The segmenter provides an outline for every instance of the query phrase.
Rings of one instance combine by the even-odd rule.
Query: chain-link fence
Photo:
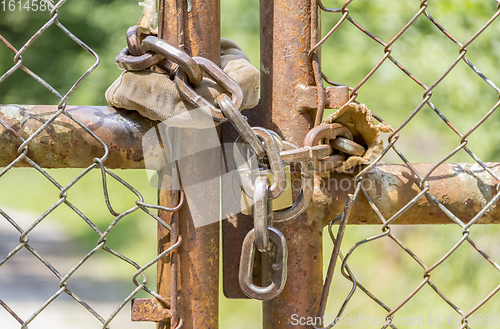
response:
[[[477,5],[486,19],[476,26],[480,18],[469,17],[467,5],[460,9],[469,20],[467,27],[475,30],[470,35],[457,37],[454,30],[446,30],[439,17],[432,17],[433,5],[424,0],[396,10],[389,1],[379,1],[379,10],[366,2],[347,1],[341,8],[328,8],[321,1],[311,0],[312,7],[319,6],[326,30],[323,38],[317,38],[319,16],[312,10],[312,40],[310,56],[317,86],[323,86],[323,80],[334,86],[344,84],[350,86],[350,102],[359,101],[383,66],[392,65],[416,88],[410,90],[422,98],[409,113],[387,105],[383,115],[374,109],[376,119],[394,126],[388,137],[388,144],[380,157],[356,175],[356,189],[351,202],[365,197],[382,227],[345,228],[352,204],[347,203],[344,215],[332,220],[327,228],[335,245],[321,304],[319,318],[312,317],[305,320],[308,326],[344,326],[408,328],[417,327],[454,327],[467,328],[498,325],[495,302],[500,286],[498,256],[489,227],[477,227],[485,215],[491,215],[500,196],[495,187],[500,180],[496,167],[481,160],[468,142],[486,122],[493,121],[500,91],[494,80],[498,62],[488,65],[489,74],[481,70],[482,63],[473,64],[474,46],[485,35],[498,39],[498,23],[496,19],[500,14],[500,2],[491,0]],[[1,120],[3,141],[6,148],[15,149],[15,155],[0,173],[0,179],[13,171],[15,166],[29,167],[56,189],[57,199],[42,215],[25,225],[8,209],[0,209],[0,213],[20,240],[0,260],[0,271],[13,261],[22,251],[27,251],[57,279],[59,285],[47,300],[26,316],[3,300],[0,292],[0,304],[10,319],[25,328],[55,302],[68,295],[105,327],[113,323],[114,318],[133,297],[144,291],[160,300],[167,309],[170,301],[164,299],[147,286],[145,271],[179,246],[180,238],[167,249],[149,261],[140,263],[107,245],[107,238],[125,219],[141,214],[133,220],[150,221],[171,229],[157,214],[156,210],[171,212],[180,208],[166,208],[146,203],[140,192],[108,168],[106,160],[117,145],[106,145],[96,132],[101,126],[95,122],[90,126],[78,118],[78,108],[69,108],[66,104],[68,99],[99,63],[99,56],[59,22],[59,10],[67,1],[42,1],[51,12],[48,20],[21,48],[16,49],[0,34],[0,40],[13,54],[13,64],[0,78],[0,84],[8,83],[8,78],[16,72],[23,71],[58,98],[58,106],[49,107],[1,105],[0,110],[6,120]],[[65,93],[61,93],[23,63],[23,55],[29,52],[33,43],[49,28],[57,28],[96,59]],[[108,314],[99,313],[86,299],[76,296],[71,281],[91,259],[104,251],[135,271],[131,278],[136,287]],[[51,262],[29,239],[59,207],[66,207],[97,235],[96,244],[68,269],[62,270]],[[432,165],[420,166],[412,163],[398,146],[408,126],[425,111],[427,120],[444,121],[446,129],[454,134],[453,148]],[[448,119],[448,111],[438,109],[434,99],[439,95],[446,94],[450,104],[461,95],[442,88],[444,81],[456,71],[465,67],[488,89],[479,93],[489,96],[476,108],[482,117],[461,130]],[[444,37],[438,43],[450,42],[458,53],[430,82],[424,83],[430,77],[424,73],[430,64],[416,71],[407,69],[405,56],[398,57],[398,47],[409,34],[418,49],[440,53],[411,33],[418,27],[426,38]],[[358,40],[350,36],[342,37],[346,26],[355,29],[379,49],[358,47],[355,42],[342,45],[356,50],[351,62],[367,70],[354,84],[337,79],[336,73],[326,74],[331,62],[327,44],[339,45],[343,39]],[[363,183],[376,176],[369,176],[389,157],[389,151],[396,155],[406,178],[417,192],[406,200],[397,188],[391,190],[392,198],[384,200],[364,189]],[[105,204],[112,219],[104,229],[95,224],[95,220],[70,201],[76,185],[91,174],[93,169],[100,172]],[[481,208],[471,216],[458,212],[443,201],[450,192],[444,188],[435,192],[439,179],[451,179],[462,174],[473,177],[477,180],[464,180],[447,187],[468,189],[471,182],[476,182],[484,194],[482,200],[472,208]],[[400,227],[398,219],[412,211],[424,199],[435,204],[454,226],[443,228]],[[97,157],[77,152],[80,145],[69,143],[51,158],[45,156],[53,138],[63,138],[64,129],[77,129],[81,132],[80,141],[93,145]],[[135,196],[134,205],[119,213],[112,205],[108,184],[119,183]],[[85,167],[69,181],[62,183],[47,168],[52,167]],[[408,14],[410,8],[412,13],[395,34],[379,38],[378,33],[387,34],[384,30],[385,22]],[[458,154],[466,154],[477,166],[445,167]],[[434,142],[446,148],[452,145],[438,134]],[[448,264],[457,262],[457,256],[467,261],[460,270]],[[340,240],[344,248],[349,241],[355,243],[344,256],[340,250]],[[465,247],[481,257],[482,261],[465,256]],[[387,213],[387,202],[404,206]],[[326,304],[331,285],[337,288],[331,298],[329,309]],[[322,121],[324,109],[320,107],[316,116],[316,125]],[[337,254],[342,261],[334,278]],[[403,144],[413,156],[412,141]],[[353,285],[347,290],[340,273]],[[77,164],[65,159],[70,156],[79,156]],[[384,90],[386,94],[396,97],[398,90]],[[137,155],[123,150],[128,161]],[[19,6],[18,2],[5,1],[4,6]],[[324,93],[319,93],[319,104],[324,104]],[[333,229],[338,222],[340,228],[336,238]],[[370,27],[357,21],[357,13]],[[459,290],[464,285],[472,285],[471,290]],[[490,46],[492,53],[498,46],[498,41]],[[101,112],[107,117],[114,117],[115,113]],[[292,317],[290,321],[302,323],[302,319]],[[320,48],[324,69],[322,73],[319,52]],[[350,63],[335,67],[353,68]],[[474,203],[476,199],[466,200],[464,207],[468,207],[467,202]],[[446,309],[452,313],[431,312]],[[35,150],[40,146],[43,156]],[[442,305],[435,309],[428,305]]]
[[[63,25],[59,19],[59,13],[66,0],[55,3],[51,1],[25,2],[4,1],[0,5],[2,16],[14,11],[46,11],[48,20],[17,50],[4,36],[0,35],[1,46],[5,46],[12,52],[13,64],[0,78],[0,84],[9,84],[8,78],[16,72],[23,71],[50,92],[58,101],[57,106],[42,106],[0,105],[3,117],[0,121],[2,138],[3,160],[12,159],[0,172],[0,179],[10,175],[16,166],[29,167],[39,175],[27,172],[18,184],[23,188],[23,180],[35,179],[48,181],[50,186],[42,190],[25,190],[22,196],[27,206],[35,198],[29,194],[44,194],[47,200],[52,192],[56,201],[32,222],[26,220],[26,214],[9,208],[0,209],[2,221],[8,223],[2,230],[6,232],[16,230],[18,241],[13,249],[11,241],[4,241],[0,265],[6,276],[20,277],[23,272],[44,277],[43,281],[50,285],[55,277],[58,281],[58,287],[51,290],[49,298],[39,304],[33,312],[28,312],[23,303],[10,304],[8,300],[16,301],[15,294],[29,302],[39,287],[30,287],[33,294],[22,296],[27,291],[18,283],[0,293],[2,327],[13,328],[16,322],[23,328],[31,327],[32,322],[43,327],[50,324],[36,321],[44,311],[61,300],[68,302],[67,296],[78,303],[83,311],[94,317],[94,322],[104,328],[108,327],[125,305],[141,291],[157,298],[167,309],[171,304],[155,292],[155,274],[146,275],[144,271],[156,265],[159,259],[169,254],[180,245],[180,237],[168,248],[152,259],[137,261],[107,244],[108,237],[122,222],[132,218],[143,223],[150,221],[171,229],[158,215],[157,211],[175,212],[182,206],[183,196],[176,208],[168,208],[146,203],[141,193],[104,164],[110,153],[110,148],[95,132],[100,120],[110,120],[117,113],[107,113],[109,117],[101,116],[90,127],[88,122],[82,122],[78,107],[69,108],[66,103],[73,93],[98,65],[100,60],[98,54]],[[94,62],[74,82],[66,93],[62,93],[23,63],[23,56],[31,51],[32,44],[49,29],[58,28],[68,38],[94,57]],[[96,298],[82,298],[74,291],[79,290],[88,297],[93,295],[86,292],[78,273],[89,264],[93,268],[84,270],[99,278],[104,270],[90,260],[107,253],[126,266],[133,273],[128,277],[136,286],[129,290],[121,302],[114,303],[113,310],[102,311],[102,307],[96,307]],[[96,244],[77,258],[61,263],[54,259],[53,251],[43,247],[39,240],[51,241],[69,233],[56,228],[50,218],[62,208],[65,217],[69,219],[68,210],[80,220],[72,226],[83,230],[81,223],[85,223],[93,232],[91,239]],[[78,199],[78,184],[90,176],[101,181],[105,204],[113,219],[103,226],[100,216],[88,215],[88,210],[98,206],[76,204],[70,200]],[[111,190],[116,190],[117,183],[128,192],[118,194],[132,193],[134,201],[119,213],[112,203]],[[51,152],[43,149],[43,145],[60,142],[66,132],[81,132],[80,139],[72,135],[60,149],[39,163],[41,153]],[[58,173],[43,168],[77,167],[85,169],[74,173],[69,182],[66,175],[62,180],[56,179]],[[37,261],[50,271],[51,278],[46,278],[47,272],[32,263],[21,267],[18,260],[26,256],[25,251],[29,252]],[[74,158],[68,162],[63,161],[71,151],[85,148],[91,144],[98,158],[86,152],[70,154]],[[106,293],[95,292],[105,301],[113,289],[105,289],[107,285],[112,286],[114,282],[107,282],[101,287]],[[108,258],[106,262],[115,266],[115,271],[128,271]],[[98,106],[88,112],[103,114]],[[128,243],[133,243],[134,233],[123,237],[132,240]],[[2,184],[2,190],[18,188]],[[75,323],[82,317],[72,313]],[[100,171],[100,178],[93,174],[96,170]],[[13,159],[10,150],[16,153]],[[69,246],[62,243],[62,249]],[[34,235],[39,238],[29,240]],[[116,301],[116,295],[111,300]]]
[[[353,28],[361,32],[366,40],[373,41],[371,48],[352,42],[348,47],[360,51],[353,61],[367,71],[350,90],[350,101],[355,102],[369,87],[365,87],[384,65],[394,67],[403,72],[406,78],[421,88],[421,100],[413,110],[391,107],[391,100],[399,92],[411,99],[410,88],[388,89],[389,82],[376,79],[385,89],[383,95],[379,95],[390,109],[384,113],[404,112],[407,117],[400,123],[393,117],[384,118],[394,127],[388,137],[388,144],[379,158],[356,175],[357,186],[353,199],[366,197],[370,206],[382,224],[379,233],[362,237],[366,232],[355,234],[354,245],[343,255],[335,244],[318,319],[311,319],[318,328],[324,319],[324,327],[346,327],[357,325],[365,328],[378,327],[386,328],[449,327],[464,328],[498,326],[498,301],[495,297],[500,288],[497,247],[491,244],[486,228],[476,228],[485,214],[493,212],[500,195],[495,188],[472,215],[460,213],[444,204],[442,196],[453,196],[452,186],[431,191],[445,179],[451,179],[462,174],[477,175],[478,184],[487,181],[494,186],[500,181],[494,164],[483,162],[475,152],[483,153],[482,144],[470,146],[468,140],[487,120],[496,121],[495,112],[500,105],[497,73],[484,61],[474,61],[474,52],[497,56],[490,50],[498,44],[498,17],[500,13],[500,4],[496,1],[461,4],[437,4],[425,1],[393,4],[388,1],[359,4],[349,0],[339,8],[329,8],[319,0],[322,17],[329,25],[322,38],[313,40],[311,55],[317,85],[322,85],[323,79],[331,85],[347,84],[333,75],[329,76],[320,70],[317,53],[323,46],[322,61],[335,61],[335,56],[343,50],[326,51],[324,44],[329,42],[336,47],[349,36],[358,42],[362,37],[344,33]],[[398,196],[381,202],[380,195],[371,195],[363,188],[363,182],[372,179],[368,172],[385,161],[389,151],[393,151],[403,163],[400,169],[414,185],[416,193],[403,202],[398,201]],[[460,97],[460,91],[442,88],[443,80],[457,79],[452,73],[466,67],[480,80],[481,95],[488,94],[487,101],[479,102],[473,110],[464,104],[454,111],[482,113],[480,119],[470,120],[460,130],[448,116],[453,116],[453,98]],[[430,121],[442,120],[447,126],[441,125],[433,143],[450,149],[436,163],[426,166],[411,163],[403,153],[415,153],[415,144],[398,143],[399,138],[408,132],[407,126],[413,121],[419,121],[419,135],[431,134],[429,121],[423,123],[416,118],[423,111]],[[400,227],[398,219],[405,213],[412,212],[423,199],[435,204],[459,229]],[[451,42],[457,53],[432,81],[425,72],[436,68],[437,64],[427,62],[415,71],[407,69],[406,62],[415,67],[411,56],[403,49],[410,47],[416,57],[424,53],[439,54],[428,59],[448,59],[446,49],[436,49],[428,42],[433,38],[446,45]],[[331,297],[333,306],[325,313],[327,292],[331,286],[336,257],[339,253],[342,261],[337,273],[353,283],[340,302],[339,285]],[[330,222],[329,233],[334,244],[336,240],[333,228],[341,221],[337,239],[342,239],[350,207],[346,205],[345,214]],[[445,167],[450,168],[448,162],[459,152],[469,154],[468,161],[478,164],[467,166],[456,165],[444,175]],[[449,5],[449,14],[458,22],[449,31],[441,20],[450,21],[439,6]],[[418,148],[420,161],[429,161],[432,145],[427,148]],[[465,180],[456,187],[463,192],[475,186]],[[452,131],[455,136],[452,144],[444,136],[444,129]],[[387,212],[387,201],[405,206]],[[435,94],[446,95],[445,102],[434,102]],[[467,210],[475,200],[459,200]],[[474,43],[482,37],[489,41],[474,48]],[[394,30],[397,23],[401,25],[396,34],[390,34],[384,27]],[[457,294],[461,286],[470,286],[469,292]],[[459,83],[473,85],[469,80],[475,77],[468,76]],[[479,260],[468,254],[471,250],[484,259]],[[470,97],[474,97],[474,88],[465,88]],[[443,239],[443,235],[454,236],[454,241]],[[374,115],[380,122],[384,122],[376,110]],[[395,257],[397,263],[388,262],[387,257]],[[374,98],[364,98],[369,107]],[[427,249],[433,249],[434,257],[429,257]],[[376,62],[367,70],[366,62]],[[372,258],[378,258],[379,262],[376,268]],[[371,309],[371,304],[380,306],[379,310]],[[416,244],[414,239],[420,239],[426,243]],[[318,32],[313,23],[313,38]],[[422,35],[429,37],[422,43]],[[371,250],[380,250],[378,256]],[[430,81],[427,85],[421,77]],[[485,65],[488,73],[481,69]],[[394,19],[396,11],[399,19]]]

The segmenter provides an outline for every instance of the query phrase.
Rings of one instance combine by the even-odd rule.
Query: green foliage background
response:
[[[101,63],[68,100],[68,104],[91,105],[106,105],[103,93],[120,73],[114,63],[114,57],[125,45],[125,32],[128,27],[137,23],[142,11],[135,0],[88,0],[84,1],[68,1],[59,12],[59,21],[100,55]],[[422,270],[406,255],[384,239],[364,249],[352,259],[353,269],[381,299],[400,300],[421,282]],[[53,25],[36,40],[23,56],[23,64],[64,94],[95,60],[84,51]],[[491,88],[462,61],[433,92],[432,101],[459,130],[465,133],[498,101],[498,93]],[[393,56],[429,87],[447,69],[458,55],[459,48],[447,38],[427,19],[421,17],[393,46]],[[322,48],[323,69],[333,81],[355,87],[383,56],[385,49],[347,22]],[[394,127],[400,125],[421,102],[424,90],[387,60],[360,90],[358,99]],[[468,309],[496,286],[499,276],[470,246],[462,246],[434,277],[439,287],[453,299],[463,300],[461,307]],[[411,162],[436,162],[460,144],[460,140],[427,105],[402,131],[398,146]],[[57,200],[58,191],[33,169],[14,169],[0,179],[0,207],[25,209],[41,214]],[[418,12],[420,1],[379,0],[375,1],[354,1],[349,7],[352,17],[386,43]],[[495,13],[496,1],[465,0],[461,1],[443,0],[430,3],[428,12],[463,44]],[[249,56],[254,65],[259,66],[259,14],[258,1],[222,0],[222,36],[235,40]],[[136,212],[121,221],[107,241],[111,247],[145,263],[155,255],[155,222]],[[398,236],[415,249],[428,265],[436,261],[462,236],[457,227],[397,227]],[[58,99],[19,69],[0,85],[0,104],[58,104]],[[493,82],[500,86],[500,21],[495,21],[489,29],[468,47],[467,57]],[[98,172],[94,172],[69,191],[69,198],[103,231],[113,219],[105,207]],[[0,12],[0,33],[18,49],[47,21],[49,13],[23,11],[17,12]],[[221,306],[221,328],[257,328],[261,321],[260,302],[223,299]],[[500,121],[495,113],[469,139],[469,146],[483,161],[499,161]],[[98,236],[68,208],[60,208],[46,220],[65,226],[83,250],[89,250],[95,246]],[[438,315],[453,314],[450,308],[429,289],[425,289],[400,311],[404,315]],[[149,203],[156,203],[156,191],[150,187],[144,171],[123,171],[117,172],[141,192]],[[495,244],[496,227],[473,227],[473,232],[492,256],[500,256]],[[133,206],[134,196],[118,184],[112,183],[110,196],[114,206],[122,211]],[[356,295],[346,312],[361,313],[383,316],[380,308],[375,308],[361,293]],[[337,275],[333,287],[334,295],[327,311],[334,315],[349,289],[349,284]],[[380,227],[349,227],[344,247],[348,248],[357,241],[380,232]],[[127,282],[134,271],[121,263],[110,261],[111,275]],[[0,75],[12,66],[13,53],[0,44]],[[49,170],[64,185],[77,175],[79,170]],[[324,14],[322,18],[323,33],[327,31],[340,19],[340,14]],[[472,162],[471,158],[461,151],[449,162]],[[496,296],[483,313],[495,313]],[[325,266],[332,245],[325,239]],[[385,162],[401,162],[395,154],[388,154]],[[340,7],[344,2],[324,1],[328,7]],[[154,278],[154,270],[148,273]]]

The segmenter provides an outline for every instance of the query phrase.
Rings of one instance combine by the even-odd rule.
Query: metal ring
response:
[[[287,277],[287,259],[288,253],[286,239],[280,231],[273,227],[268,227],[270,241],[276,246],[274,263],[272,267],[274,273],[272,281],[268,286],[264,287],[258,286],[253,283],[253,270],[255,247],[255,231],[253,228],[245,237],[242,247],[242,251],[240,259],[239,278],[239,284],[242,291],[247,297],[263,301],[272,299],[278,296],[282,291],[286,283]]]
[[[304,146],[312,146],[319,145],[322,141],[324,139],[330,140],[334,139],[338,136],[342,136],[348,139],[352,140],[353,137],[352,134],[348,128],[340,124],[336,123],[332,123],[318,126],[309,131],[304,140]],[[313,161],[314,171],[328,171],[338,167],[342,165],[345,160],[345,156],[339,154],[335,154],[323,159],[314,159]]]
[[[179,92],[182,97],[187,101],[193,105],[198,107],[204,110],[203,113],[205,113],[212,118],[215,122],[226,122],[228,119],[224,117],[223,113],[208,101],[202,97],[192,88],[189,85],[186,81],[188,79],[185,72],[181,70],[177,70],[174,80],[177,86]]]
[[[132,56],[140,56],[146,53],[141,49],[141,41],[146,37],[152,35],[150,30],[139,25],[131,26],[127,31],[126,36],[127,40],[127,44],[129,51]]]
[[[362,156],[365,154],[366,150],[364,147],[357,143],[344,137],[339,136],[334,139],[331,139],[329,142],[330,146],[347,154],[353,156]]]
[[[271,133],[275,139],[279,146],[279,150],[281,151],[285,150],[284,143],[284,142],[280,135],[274,131],[269,129],[266,130]],[[257,127],[260,128],[262,127]],[[263,127],[262,129],[264,129]]]
[[[240,116],[239,111],[241,108],[243,100],[243,92],[240,86],[218,66],[210,60],[200,57],[193,57],[192,60],[199,70],[201,75],[202,70],[227,92],[232,95],[230,100],[226,99],[227,95],[223,93],[217,98],[218,107],[226,106],[226,115],[235,120]],[[184,72],[178,70],[174,78],[180,94],[184,99],[193,105],[201,108],[210,114],[215,121],[220,122],[224,122],[228,120],[222,111],[218,109],[211,103],[197,93],[186,81],[185,74],[190,75],[188,71]],[[178,64],[183,70],[187,66]],[[235,113],[231,116],[234,111]]]
[[[269,200],[272,200],[280,196],[285,187],[286,181],[286,176],[277,145],[273,136],[265,129],[258,127],[251,128],[264,143],[264,147],[269,160],[270,168],[273,174],[273,184],[269,190]],[[241,137],[238,137],[233,148],[233,155],[237,166],[241,184],[245,193],[250,196],[252,196],[254,192],[254,186],[251,175],[252,171],[250,163],[251,159],[247,159],[248,155],[245,148],[245,144],[239,143]]]
[[[195,86],[201,82],[202,78],[202,72],[200,67],[193,59],[193,58],[181,50],[158,38],[154,36],[148,36],[142,41],[141,46],[142,51],[146,52],[148,51],[152,51],[172,61],[180,66],[186,73],[189,78],[190,83]]]
[[[272,185],[269,189],[269,199],[272,200],[280,196],[284,190],[286,182],[286,175],[284,169],[283,163],[279,154],[279,150],[275,139],[271,133],[266,129],[258,127],[255,127],[251,129],[263,141],[269,163],[270,168],[273,174],[273,179],[274,181]]]
[[[134,71],[141,71],[147,69],[163,60],[163,56],[158,54],[146,53],[142,55],[138,56],[132,56],[129,52],[128,46],[124,48],[124,49],[117,54],[115,58],[115,62],[118,67],[123,70]]]
[[[193,57],[193,59],[201,68],[205,73],[209,76],[220,86],[231,95],[231,101],[234,106],[238,112],[241,111],[241,108],[243,100],[243,92],[240,86],[230,77],[224,72],[221,68],[211,61],[205,58],[199,57]]]

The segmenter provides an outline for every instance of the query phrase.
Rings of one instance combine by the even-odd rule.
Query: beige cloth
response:
[[[115,107],[137,111],[143,116],[153,120],[163,121],[169,119],[169,126],[177,126],[199,128],[206,128],[206,120],[200,116],[200,111],[192,111],[195,107],[183,99],[179,94],[175,83],[166,75],[149,70],[139,72],[125,71],[120,76],[107,90],[105,96],[109,104]],[[252,108],[258,104],[259,96],[259,82],[260,78],[259,71],[251,65],[249,59],[233,41],[226,39],[221,39],[221,66],[226,73],[239,84],[243,92],[243,101],[241,109]],[[222,90],[215,82],[208,78],[204,78],[200,84],[193,89],[215,106],[215,100]]]
[[[338,110],[323,120],[323,123],[339,123],[347,127],[353,135],[354,141],[366,147],[366,152],[362,157],[358,156],[350,156],[341,167],[334,169],[339,172],[344,172],[358,165],[369,163],[377,158],[384,149],[382,140],[380,140],[380,133],[386,133],[390,132],[390,126],[383,123],[376,124],[371,112],[365,104],[355,103],[348,103]]]

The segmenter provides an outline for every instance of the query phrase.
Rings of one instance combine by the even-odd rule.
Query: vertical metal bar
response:
[[[203,328],[218,328],[219,228],[220,187],[215,184],[210,188],[198,192],[203,200],[201,205],[197,204],[198,197],[187,198],[187,205],[183,206],[178,214],[178,231],[183,240],[178,250],[178,269],[176,269],[176,261],[166,257],[160,261],[158,268],[158,292],[163,296],[170,296],[172,287],[176,286],[172,281],[171,271],[179,271],[178,284],[178,312],[183,322],[182,329]],[[161,38],[174,45],[181,46],[189,55],[206,57],[216,63],[220,62],[220,0],[192,0],[189,12],[186,1],[172,0],[159,0],[159,34]],[[180,169],[183,178],[181,184],[187,185],[202,181],[206,178],[216,177],[220,172],[220,154],[205,152],[202,161],[185,162]],[[176,194],[171,191],[159,191],[159,205],[171,206],[176,203]],[[193,134],[188,141],[181,141],[184,151],[189,155],[189,148],[206,142],[203,138],[203,134]],[[159,250],[163,250],[170,245],[170,234],[162,228],[159,231]],[[175,224],[176,214],[161,213],[162,219]],[[158,324],[158,328],[165,329],[169,327],[176,328],[178,324],[174,318],[171,324],[165,323]],[[196,228],[194,223],[202,221],[213,223]],[[192,217],[199,217],[198,207],[204,207],[203,219]]]
[[[323,85],[323,80],[321,72],[320,61],[320,50],[318,49],[314,54],[310,55],[311,59],[312,67],[314,74],[315,84],[317,88],[317,111],[315,115],[315,126],[321,124],[323,118],[325,106],[325,89]],[[320,31],[320,13],[317,0],[311,0],[311,48],[313,48],[317,43],[321,36]]]
[[[277,130],[285,139],[299,145],[303,144],[304,137],[314,123],[310,114],[299,111],[295,93],[299,85],[311,85],[315,82],[312,77],[312,69],[308,54],[311,42],[311,0],[286,1],[268,0],[261,0],[261,57],[262,83],[261,104],[267,109],[272,108],[272,128]],[[292,315],[296,314],[301,317],[313,316],[317,312],[322,286],[322,231],[321,214],[317,214],[318,208],[312,203],[306,213],[294,219],[276,226],[285,235],[288,245],[288,278],[287,283],[281,295],[275,299],[263,303],[263,316],[264,328],[268,329],[291,328],[292,324]],[[295,328],[305,328],[305,326],[293,326]]]

